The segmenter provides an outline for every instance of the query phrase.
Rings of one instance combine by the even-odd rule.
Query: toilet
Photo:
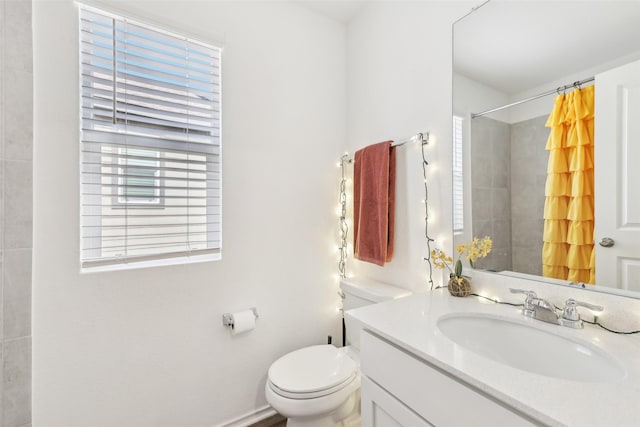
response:
[[[360,382],[359,359],[359,333],[362,325],[347,321],[346,326],[346,336],[347,346],[340,348],[329,345],[315,345],[296,350],[283,356],[274,362],[269,369],[265,389],[267,402],[278,412],[287,418],[287,427],[355,427],[360,425]],[[350,278],[342,280],[340,284],[344,297],[343,305],[344,311],[409,295],[411,291],[371,280]]]

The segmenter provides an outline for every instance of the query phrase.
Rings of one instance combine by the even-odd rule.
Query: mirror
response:
[[[532,275],[541,280],[563,284],[568,282],[542,278],[543,217],[547,171],[548,153],[545,149],[549,131],[545,124],[552,109],[557,89],[590,78],[597,74],[640,59],[640,1],[559,1],[555,2],[491,0],[482,4],[454,24],[453,103],[454,127],[460,125],[454,133],[461,136],[459,155],[454,154],[454,245],[469,241],[474,236],[490,236],[493,240],[493,251],[488,257],[478,261],[475,268],[515,275]],[[472,118],[472,115],[510,104],[514,105]],[[462,170],[460,185],[456,187],[455,174]],[[585,87],[594,83],[586,80],[580,87]],[[635,251],[640,254],[640,240]],[[590,288],[601,291],[602,285]]]

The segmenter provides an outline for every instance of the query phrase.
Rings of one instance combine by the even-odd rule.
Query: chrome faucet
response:
[[[581,320],[580,315],[576,307],[581,306],[589,309],[595,312],[600,312],[605,309],[601,306],[574,300],[570,298],[566,301],[564,306],[562,315],[560,319],[560,324],[565,326],[578,329],[584,327],[583,321]]]
[[[524,316],[550,323],[564,326],[576,329],[583,328],[584,324],[577,309],[577,305],[598,312],[603,311],[604,307],[575,300],[570,298],[566,301],[561,315],[557,315],[555,306],[546,300],[537,297],[536,292],[519,289],[510,288],[510,293],[522,294],[526,295],[522,312]]]
[[[510,288],[510,293],[525,294],[526,296],[522,312],[524,316],[550,323],[556,324],[560,324],[559,317],[555,311],[555,306],[546,300],[537,297],[536,292],[519,289]]]

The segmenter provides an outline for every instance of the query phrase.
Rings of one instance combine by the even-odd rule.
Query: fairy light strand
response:
[[[594,316],[594,321],[590,321],[585,319],[580,319],[585,323],[592,325],[597,326],[611,333],[623,335],[627,335],[640,334],[640,330],[622,331],[612,329],[607,327],[600,322],[597,316]],[[495,298],[486,297],[486,296],[475,293],[471,293],[470,295],[490,301],[499,304],[507,305],[517,307],[522,307],[525,305],[522,303],[513,303],[505,301],[501,301]],[[562,309],[554,304],[554,308],[557,310],[562,310]],[[444,287],[438,287],[435,289],[442,288]]]
[[[346,219],[346,201],[347,197],[346,190],[346,178],[345,173],[346,165],[352,161],[346,153],[341,158],[340,164],[341,172],[341,178],[339,188],[339,193],[340,215],[339,219],[340,233],[340,244],[339,248],[340,258],[338,263],[338,267],[340,278],[347,278],[346,266],[347,258],[348,254],[347,247],[348,232],[349,228]],[[424,220],[424,232],[427,248],[427,255],[424,259],[428,265],[428,283],[432,291],[434,289],[433,274],[433,267],[431,259],[431,243],[435,241],[429,236],[429,213],[427,171],[428,162],[426,159],[426,147],[429,142],[429,132],[424,135],[419,133],[419,139],[421,143],[422,165],[425,195],[424,202],[425,209]]]
[[[346,269],[347,253],[347,241],[349,228],[346,219],[347,200],[346,187],[346,179],[345,174],[346,164],[350,162],[348,154],[344,154],[341,158],[340,166],[341,170],[340,191],[339,195],[340,211],[339,223],[340,229],[340,246],[339,248],[340,256],[338,267],[341,280],[347,277]]]
[[[425,138],[421,140],[422,165],[425,195],[424,202],[425,211],[424,220],[424,233],[426,241],[427,251],[427,256],[423,258],[427,263],[429,268],[428,275],[428,283],[430,287],[430,291],[434,289],[433,274],[433,267],[431,259],[431,243],[435,241],[429,235],[429,209],[428,196],[427,167],[429,164],[426,158],[426,152],[425,154],[426,147],[429,142],[429,133],[427,133]]]

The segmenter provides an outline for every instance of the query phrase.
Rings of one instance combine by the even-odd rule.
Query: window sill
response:
[[[84,267],[81,268],[81,273],[84,274],[126,270],[132,270],[177,265],[184,265],[198,263],[209,262],[221,260],[221,253],[209,253],[207,254],[203,254],[188,256],[180,256],[169,258],[151,260],[123,262],[121,263],[105,265]]]

